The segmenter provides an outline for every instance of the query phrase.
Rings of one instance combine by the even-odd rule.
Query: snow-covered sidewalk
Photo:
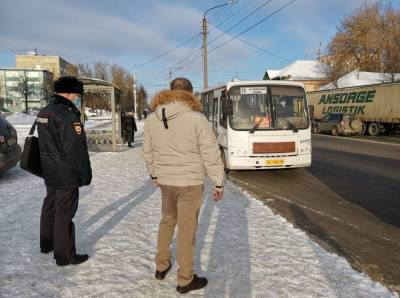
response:
[[[96,153],[91,155],[94,178],[91,186],[81,189],[80,205],[75,219],[78,253],[90,253],[89,261],[78,266],[57,267],[51,254],[45,255],[39,253],[39,216],[45,189],[41,180],[16,167],[0,177],[0,297],[177,297],[175,276],[176,262],[165,281],[155,281],[154,276],[154,257],[158,225],[160,217],[160,193],[149,180],[142,160],[139,135],[135,149],[117,153]],[[345,259],[326,251],[314,242],[303,232],[297,229],[257,200],[244,193],[228,181],[224,198],[218,205],[213,202],[210,195],[211,185],[207,184],[197,237],[196,272],[209,278],[209,285],[203,290],[194,292],[193,296],[220,297],[398,297],[379,284],[374,282],[367,276],[353,270]]]

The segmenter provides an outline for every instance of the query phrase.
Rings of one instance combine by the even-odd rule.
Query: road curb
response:
[[[360,139],[354,138],[350,138],[337,136],[333,136],[321,134],[313,134],[313,136],[319,136],[329,138],[334,138],[342,140],[353,141],[363,142],[368,143],[378,144],[387,145],[391,146],[400,147],[400,142],[399,144],[387,142],[381,142],[377,141]]]

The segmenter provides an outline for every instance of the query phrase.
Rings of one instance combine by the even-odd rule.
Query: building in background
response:
[[[278,80],[288,80],[303,83],[306,91],[307,92],[318,90],[320,87],[329,83],[329,81],[325,73],[325,64],[319,61],[305,60],[298,60],[291,64],[280,70],[267,70],[265,74],[264,79]]]
[[[36,70],[46,70],[53,73],[53,79],[56,80],[61,76],[69,75],[78,76],[78,68],[74,65],[68,62],[59,56],[55,56],[39,55],[35,52],[24,55],[16,55],[16,68]]]
[[[46,70],[18,69],[20,68],[0,68],[0,107],[4,108],[12,112],[20,112],[25,111],[25,99],[24,94],[18,91],[18,86],[21,86],[25,82],[26,89],[29,91],[28,102],[28,109],[39,109],[47,104],[53,93],[53,77],[52,73]]]

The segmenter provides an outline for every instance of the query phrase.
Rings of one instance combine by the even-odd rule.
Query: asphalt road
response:
[[[400,293],[400,145],[392,142],[383,143],[379,140],[361,139],[313,135],[313,165],[307,169],[295,169],[275,171],[243,171],[230,173],[230,179],[264,202],[277,213],[280,214],[315,238],[321,245],[347,258],[355,269],[362,271]]]

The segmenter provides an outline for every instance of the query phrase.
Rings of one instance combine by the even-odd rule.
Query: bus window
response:
[[[305,129],[309,127],[309,118],[307,106],[306,106],[304,90],[302,88],[290,86],[272,86],[271,88],[273,105],[274,109],[274,113],[276,124],[276,129]]]
[[[233,129],[242,130],[251,130],[258,122],[258,129],[272,129],[271,114],[269,103],[267,99],[267,87],[263,87],[233,87],[230,91],[229,96],[232,106],[232,115],[230,115],[230,123]]]

